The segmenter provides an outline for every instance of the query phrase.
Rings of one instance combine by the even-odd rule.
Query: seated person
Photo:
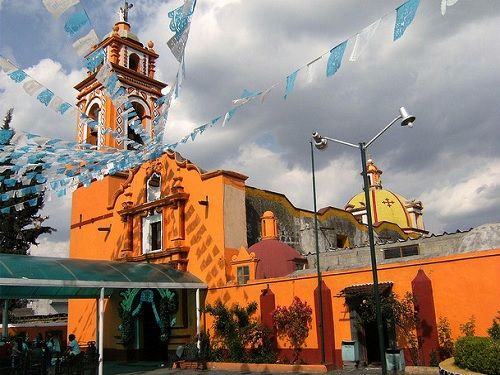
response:
[[[67,354],[69,354],[71,356],[75,356],[80,354],[81,352],[79,345],[74,334],[71,334],[68,336],[69,342],[67,349]]]
[[[12,368],[17,368],[21,362],[22,358],[28,353],[28,347],[26,343],[24,341],[22,337],[18,337],[13,343],[11,350],[11,364]]]
[[[59,357],[60,355],[61,349],[59,340],[57,336],[52,334],[52,332],[47,332],[46,337],[46,345],[49,350],[51,355],[54,357]]]

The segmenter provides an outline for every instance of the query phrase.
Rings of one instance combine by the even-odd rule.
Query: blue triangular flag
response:
[[[329,77],[335,74],[340,67],[345,49],[347,44],[347,40],[346,40],[332,49],[330,52],[330,55],[327,63],[327,67],[326,76]]]
[[[397,13],[394,31],[394,41],[400,38],[403,34],[408,26],[410,25],[414,18],[419,5],[420,0],[410,0],[395,9]]]
[[[298,70],[287,76],[286,90],[285,88],[284,100],[285,99],[287,99],[287,97],[292,90],[293,90],[296,78],[299,70]]]

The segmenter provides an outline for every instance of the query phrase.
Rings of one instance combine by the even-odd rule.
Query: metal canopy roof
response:
[[[139,288],[201,289],[206,289],[207,285],[189,273],[179,271],[166,264],[138,263],[98,260],[92,260],[0,254],[0,298],[6,299],[15,298],[48,298],[52,299],[61,298],[99,298],[100,288],[105,288],[105,295],[110,296],[114,289]]]
[[[374,291],[374,283],[366,283],[364,284],[355,284],[348,286],[341,291],[339,296],[349,298],[361,296],[366,295],[373,295]],[[387,292],[391,289],[393,285],[393,281],[389,281],[385,282],[379,282],[378,285],[379,290],[379,294],[383,294]]]

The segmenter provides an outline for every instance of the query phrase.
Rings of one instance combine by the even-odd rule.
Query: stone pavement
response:
[[[180,369],[173,369],[169,367],[161,367],[160,362],[105,362],[103,371],[104,375],[140,375],[144,374],[151,375],[235,375],[243,374],[248,375],[262,375],[262,373],[257,373],[237,371],[210,370]],[[359,368],[336,370],[329,371],[328,374],[335,375],[377,375],[381,374],[380,368]],[[407,371],[399,374],[412,375],[427,375],[434,374],[438,375],[438,368],[431,368],[425,367],[421,368],[413,367],[407,367]],[[394,374],[391,371],[390,375]],[[309,374],[300,373],[303,375]]]

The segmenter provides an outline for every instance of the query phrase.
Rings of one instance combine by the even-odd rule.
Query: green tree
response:
[[[39,211],[43,208],[44,196],[44,192],[31,192],[21,197],[10,197],[12,191],[34,186],[37,183],[33,177],[30,181],[28,176],[24,175],[24,184],[17,178],[12,178],[14,173],[12,169],[8,168],[0,168],[0,253],[21,254],[26,255],[30,247],[38,244],[37,239],[40,235],[52,233],[55,229],[41,224],[49,217],[39,216]],[[14,133],[10,125],[13,117],[13,107],[7,111],[0,131],[0,150],[5,155],[0,158],[0,167],[4,166],[14,166],[12,160],[14,156],[5,151],[5,146],[9,146]],[[40,172],[42,167],[38,167],[30,171],[32,177],[35,172]],[[23,205],[15,210],[14,206],[19,204]]]
[[[444,360],[453,356],[454,352],[454,343],[452,339],[452,335],[451,328],[449,321],[446,317],[440,317],[437,325],[439,349],[440,359]]]
[[[18,254],[27,255],[29,248],[33,245],[37,245],[37,239],[41,234],[52,233],[55,229],[41,224],[48,218],[38,214],[39,210],[43,207],[43,192],[26,194],[24,197],[11,197],[12,191],[33,186],[37,183],[33,181],[23,184],[17,179],[13,179],[13,172],[11,168],[1,168],[14,166],[12,159],[17,156],[5,148],[11,146],[11,140],[15,133],[11,126],[14,108],[10,108],[6,113],[0,131],[0,253]],[[9,304],[9,311],[16,307],[22,307],[26,305],[26,300],[12,300]],[[22,204],[22,209],[14,209],[14,205]],[[32,173],[36,172],[40,172],[41,168],[37,167]],[[0,299],[0,306],[4,307],[4,301]]]
[[[213,339],[210,340],[212,345],[211,352],[212,358],[217,361],[245,362],[266,363],[273,363],[276,357],[272,343],[271,332],[254,319],[252,316],[257,310],[257,302],[251,302],[245,308],[234,303],[230,309],[218,299],[213,305],[207,305],[204,310],[214,318],[213,328],[214,332]]]
[[[492,325],[491,327],[487,329],[488,334],[492,339],[496,340],[500,340],[500,310],[499,312],[498,310],[497,315],[493,320]]]
[[[469,320],[465,323],[460,325],[460,330],[464,335],[465,336],[471,337],[475,335],[475,330],[476,322],[475,317],[476,316],[472,315]]]

